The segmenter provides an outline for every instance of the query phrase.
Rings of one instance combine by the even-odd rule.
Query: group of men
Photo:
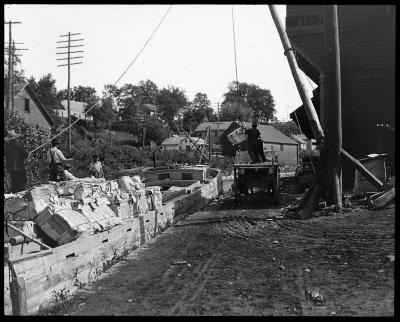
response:
[[[25,165],[25,162],[28,158],[28,153],[18,139],[21,135],[16,133],[14,130],[10,130],[4,140],[5,142],[5,155],[6,169],[10,179],[10,192],[13,193],[19,192],[25,190],[27,183],[27,177]],[[47,160],[49,167],[49,181],[65,181],[78,179],[69,171],[72,167],[71,161],[74,159],[70,158],[66,158],[62,152],[58,147],[62,142],[57,138],[54,138],[51,142],[52,147],[47,151]],[[98,155],[95,155],[89,167],[90,175],[95,178],[104,178],[104,174],[100,160]]]

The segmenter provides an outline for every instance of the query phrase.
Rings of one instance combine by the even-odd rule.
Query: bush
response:
[[[19,141],[24,147],[27,152],[30,152],[45,142],[50,138],[50,134],[38,126],[26,122],[21,115],[16,112],[12,112],[8,113],[4,110],[4,124],[5,136],[8,131],[13,130],[19,134],[21,134]],[[46,154],[50,145],[48,144],[37,151],[33,153],[25,163],[27,174],[27,189],[29,187],[47,182],[49,175]],[[6,179],[4,184],[5,191],[10,190]]]
[[[200,152],[196,150],[186,151],[179,150],[169,151],[162,151],[158,147],[152,149],[148,148],[144,149],[134,147],[130,145],[113,145],[111,148],[108,143],[97,139],[87,140],[81,135],[79,130],[72,128],[72,145],[71,152],[68,154],[68,133],[66,132],[60,136],[62,143],[59,148],[67,158],[72,157],[74,166],[71,171],[75,176],[81,178],[90,176],[89,165],[92,160],[94,155],[99,155],[103,165],[103,168],[106,178],[110,178],[112,172],[124,169],[134,168],[140,166],[153,166],[153,153],[155,154],[156,162],[156,167],[170,165],[175,163],[195,165],[199,163],[200,156]],[[21,135],[19,140],[28,152],[33,150],[61,131],[61,128],[53,129],[51,135],[45,131],[36,126],[26,122],[20,114],[16,113],[7,114],[5,111],[4,116],[4,124],[5,134],[12,129]],[[49,169],[46,155],[48,150],[51,146],[50,142],[32,154],[26,163],[27,175],[28,183],[26,188],[48,182],[49,174]],[[221,170],[231,171],[233,164],[232,159],[228,157],[220,158],[212,157],[211,166],[220,168]],[[10,190],[5,179],[4,184],[5,191]],[[203,156],[202,163],[206,161]],[[6,171],[3,176],[6,178]]]

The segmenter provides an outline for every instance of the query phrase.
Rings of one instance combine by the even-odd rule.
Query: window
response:
[[[24,111],[28,113],[30,113],[30,102],[29,98],[25,98],[25,106]]]
[[[190,149],[190,145],[186,145],[186,151],[189,151]]]
[[[202,133],[200,131],[198,134],[199,136],[197,137],[201,138],[202,137]]]
[[[215,135],[213,136],[218,137],[218,133],[215,129],[214,133]]]
[[[283,151],[283,144],[280,144],[280,151]]]

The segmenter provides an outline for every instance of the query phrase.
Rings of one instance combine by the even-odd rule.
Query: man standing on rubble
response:
[[[60,142],[58,138],[54,138],[51,142],[52,146],[48,152],[47,155],[47,160],[49,164],[50,175],[49,180],[52,181],[58,181],[63,180],[64,176],[64,171],[63,162],[68,161],[72,161],[73,159],[69,159],[64,156],[62,152],[58,149],[58,144],[59,146]]]
[[[20,135],[15,132],[14,130],[10,130],[5,140],[6,143],[5,148],[5,153],[6,169],[10,177],[11,181],[11,193],[19,192],[25,190],[27,182],[27,178],[26,171],[24,163],[28,156],[28,154],[22,145],[17,139]]]

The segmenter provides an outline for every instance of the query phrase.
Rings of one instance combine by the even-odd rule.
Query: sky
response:
[[[85,45],[75,49],[85,51],[74,55],[83,56],[81,64],[71,66],[71,87],[80,85],[94,87],[98,95],[102,95],[105,84],[114,84],[128,67],[146,43],[168,9],[170,5],[28,5],[14,4],[4,6],[4,21],[18,21],[22,23],[12,25],[12,37],[15,42],[23,42],[16,48],[29,48],[22,52],[21,63],[17,68],[22,68],[27,78],[34,76],[37,80],[49,72],[56,81],[57,90],[67,89],[67,67],[56,67],[65,62],[56,60],[67,56],[55,54],[64,50],[55,48],[63,45],[56,42],[67,39],[59,36],[70,33],[82,33],[71,38],[84,40],[75,43]],[[140,81],[149,79],[155,83],[159,89],[169,86],[178,87],[184,91],[189,100],[193,100],[197,92],[206,93],[213,108],[217,110],[218,103],[222,102],[229,83],[236,80],[233,30],[231,5],[173,5],[157,31],[134,63],[116,85],[120,87],[127,83],[136,84]],[[233,5],[235,33],[238,81],[254,84],[265,89],[269,89],[275,101],[276,117],[281,120],[287,119],[289,113],[302,104],[298,93],[278,34],[267,5]],[[286,5],[277,5],[277,11],[283,23],[286,15]],[[8,44],[8,25],[4,25],[4,41]],[[316,85],[311,82],[306,84],[309,91]]]

